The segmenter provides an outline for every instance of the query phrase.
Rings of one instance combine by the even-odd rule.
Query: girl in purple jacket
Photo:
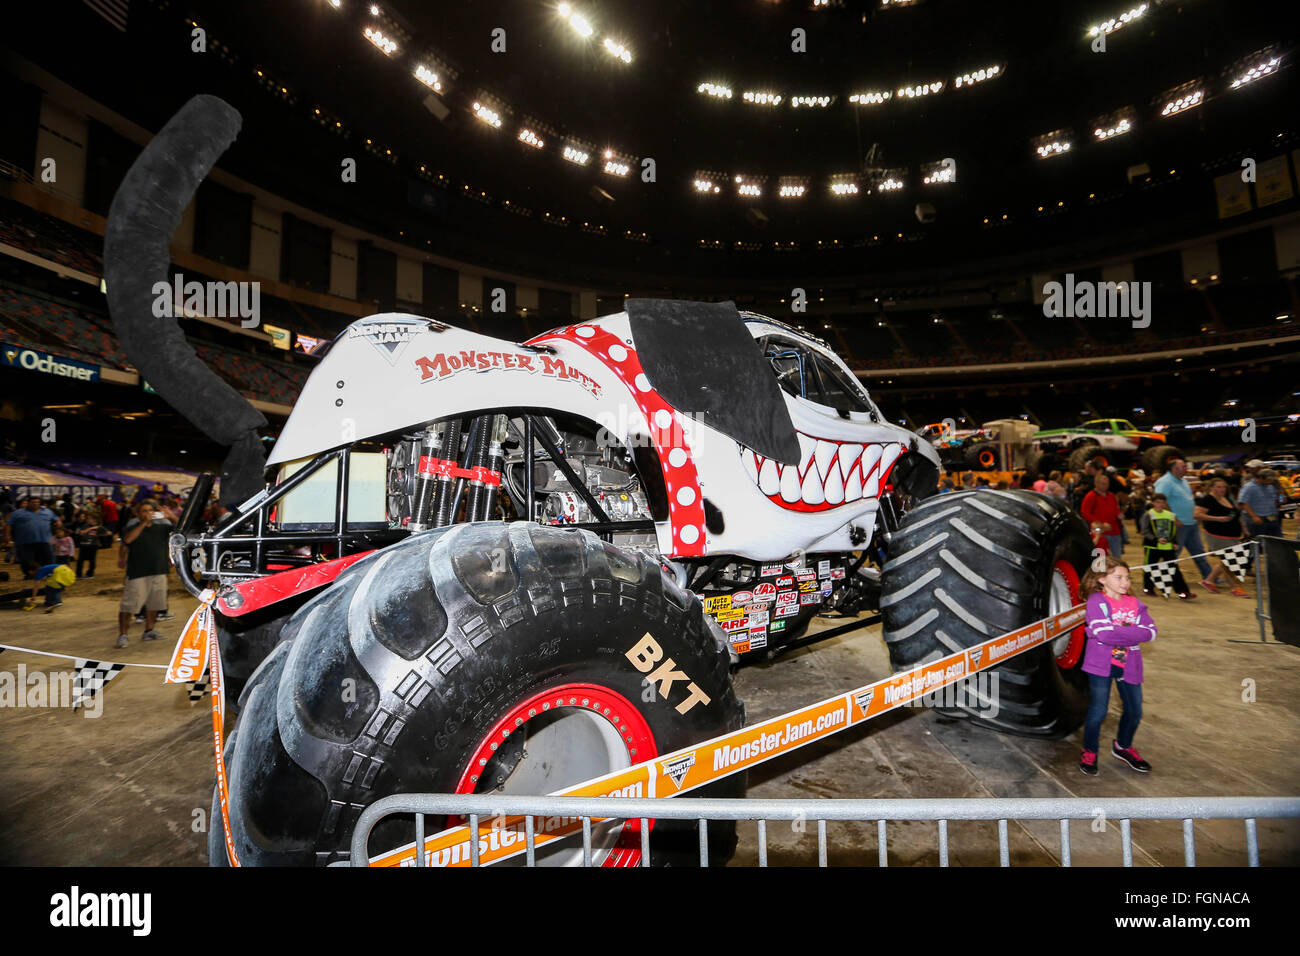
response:
[[[1090,703],[1085,720],[1084,745],[1080,760],[1080,770],[1087,775],[1096,775],[1100,727],[1107,713],[1112,680],[1117,681],[1123,707],[1116,740],[1112,744],[1112,754],[1134,770],[1145,774],[1152,768],[1131,745],[1141,717],[1143,665],[1140,644],[1155,640],[1157,630],[1144,604],[1131,594],[1130,568],[1122,560],[1106,555],[1104,571],[1090,569],[1084,576],[1080,591],[1086,598],[1086,647],[1082,670],[1089,675]]]

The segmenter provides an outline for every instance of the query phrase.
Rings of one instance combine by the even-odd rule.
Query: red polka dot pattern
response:
[[[613,372],[623,383],[649,424],[650,436],[660,460],[667,494],[673,543],[671,555],[693,557],[705,555],[707,533],[704,521],[703,498],[692,454],[677,413],[650,385],[635,350],[613,334],[595,325],[577,324],[548,333],[526,343],[535,345],[558,339],[580,346]]]

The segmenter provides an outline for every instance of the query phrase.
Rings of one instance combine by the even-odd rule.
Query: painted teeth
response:
[[[793,503],[800,500],[801,494],[801,484],[798,470],[790,466],[786,466],[781,469],[780,492],[782,499],[788,503]]]
[[[825,490],[825,500],[828,504],[837,505],[844,503],[844,493],[845,491],[839,468],[836,468],[831,471],[830,476],[826,481]]]
[[[878,496],[882,478],[904,450],[901,444],[867,445],[826,441],[799,434],[800,460],[798,466],[781,464],[771,459],[764,459],[749,449],[742,449],[742,464],[745,471],[765,495],[791,505],[801,503],[815,509],[821,506],[838,506]]]

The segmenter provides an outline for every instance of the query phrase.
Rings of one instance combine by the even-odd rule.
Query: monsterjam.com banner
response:
[[[554,796],[642,798],[667,798],[686,793],[907,705],[929,693],[1032,650],[1083,624],[1085,613],[1083,604],[1068,610],[913,669],[762,722],[561,791]],[[479,864],[494,863],[527,852],[524,816],[510,816],[478,828]],[[423,847],[427,866],[470,866],[470,827],[458,825],[426,839]],[[535,817],[535,846],[540,847],[582,829],[580,817]],[[415,866],[415,843],[370,859],[370,866]]]

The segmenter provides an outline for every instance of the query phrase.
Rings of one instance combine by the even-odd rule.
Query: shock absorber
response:
[[[417,466],[417,481],[410,520],[407,526],[412,531],[426,530],[430,525],[437,478],[435,463],[441,460],[440,455],[448,423],[442,422],[429,425],[426,429],[420,444]]]
[[[451,469],[455,467],[458,459],[462,425],[461,419],[452,419],[447,423],[439,457],[432,462],[436,480],[436,485],[429,511],[430,527],[443,527],[447,522],[442,520],[443,510],[449,510],[455,481]]]
[[[467,521],[488,521],[494,507],[501,482],[501,473],[504,466],[504,455],[503,444],[507,436],[508,418],[504,415],[484,416],[480,435],[481,441],[476,441],[476,457],[470,461],[470,469],[473,474],[469,481],[469,492],[467,508]]]

